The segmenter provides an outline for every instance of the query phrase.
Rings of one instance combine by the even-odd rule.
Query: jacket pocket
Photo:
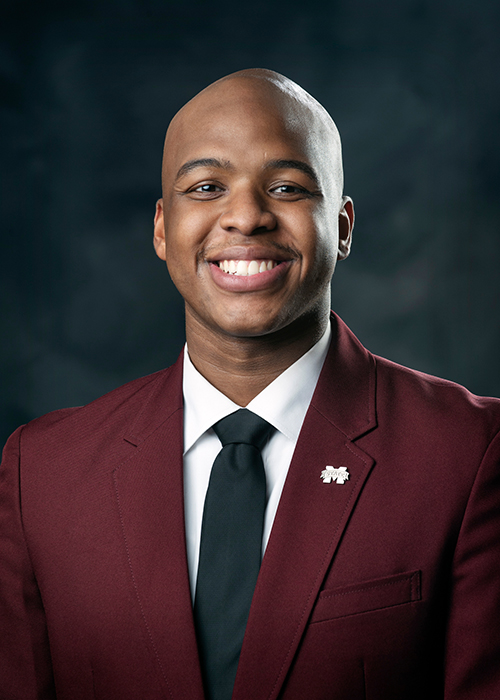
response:
[[[417,571],[402,573],[347,586],[321,591],[311,615],[310,624],[405,604],[421,600],[421,588],[420,584],[421,572]]]

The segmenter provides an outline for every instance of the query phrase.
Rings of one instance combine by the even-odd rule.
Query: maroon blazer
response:
[[[500,400],[474,397],[462,387],[399,366],[369,354],[339,319],[334,319],[332,344],[299,438],[255,590],[233,695],[234,700],[400,700],[404,699],[493,700],[500,698]],[[82,408],[57,411],[20,428],[8,441],[2,465],[0,499],[0,697],[4,700],[161,700],[202,700],[203,694],[190,599],[183,516],[181,358],[173,367],[120,388]],[[326,466],[346,467],[351,477],[344,484],[326,483],[319,476]]]

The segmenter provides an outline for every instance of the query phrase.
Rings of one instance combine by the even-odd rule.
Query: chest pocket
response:
[[[421,571],[413,571],[389,576],[342,587],[322,590],[311,615],[310,624],[382,609],[414,602],[421,600]]]

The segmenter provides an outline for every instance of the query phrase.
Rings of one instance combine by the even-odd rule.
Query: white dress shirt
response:
[[[267,502],[265,514],[262,549],[263,554],[267,544],[283,487],[297,440],[329,347],[331,331],[329,323],[327,330],[319,342],[280,375],[251,401],[246,408],[263,418],[276,428],[262,451],[267,487]],[[199,373],[190,360],[187,346],[185,346],[183,379],[184,411],[184,489],[187,554],[192,600],[194,597],[199,557],[202,519],[205,498],[213,463],[222,446],[212,427],[218,421],[241,408],[213,386]]]

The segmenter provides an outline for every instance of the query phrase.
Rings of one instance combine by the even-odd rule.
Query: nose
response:
[[[238,232],[246,236],[258,233],[272,230],[276,227],[277,221],[275,215],[270,209],[269,204],[264,195],[248,187],[241,187],[231,193],[229,197],[225,199],[225,208],[219,220],[220,226],[225,230],[231,232]]]

